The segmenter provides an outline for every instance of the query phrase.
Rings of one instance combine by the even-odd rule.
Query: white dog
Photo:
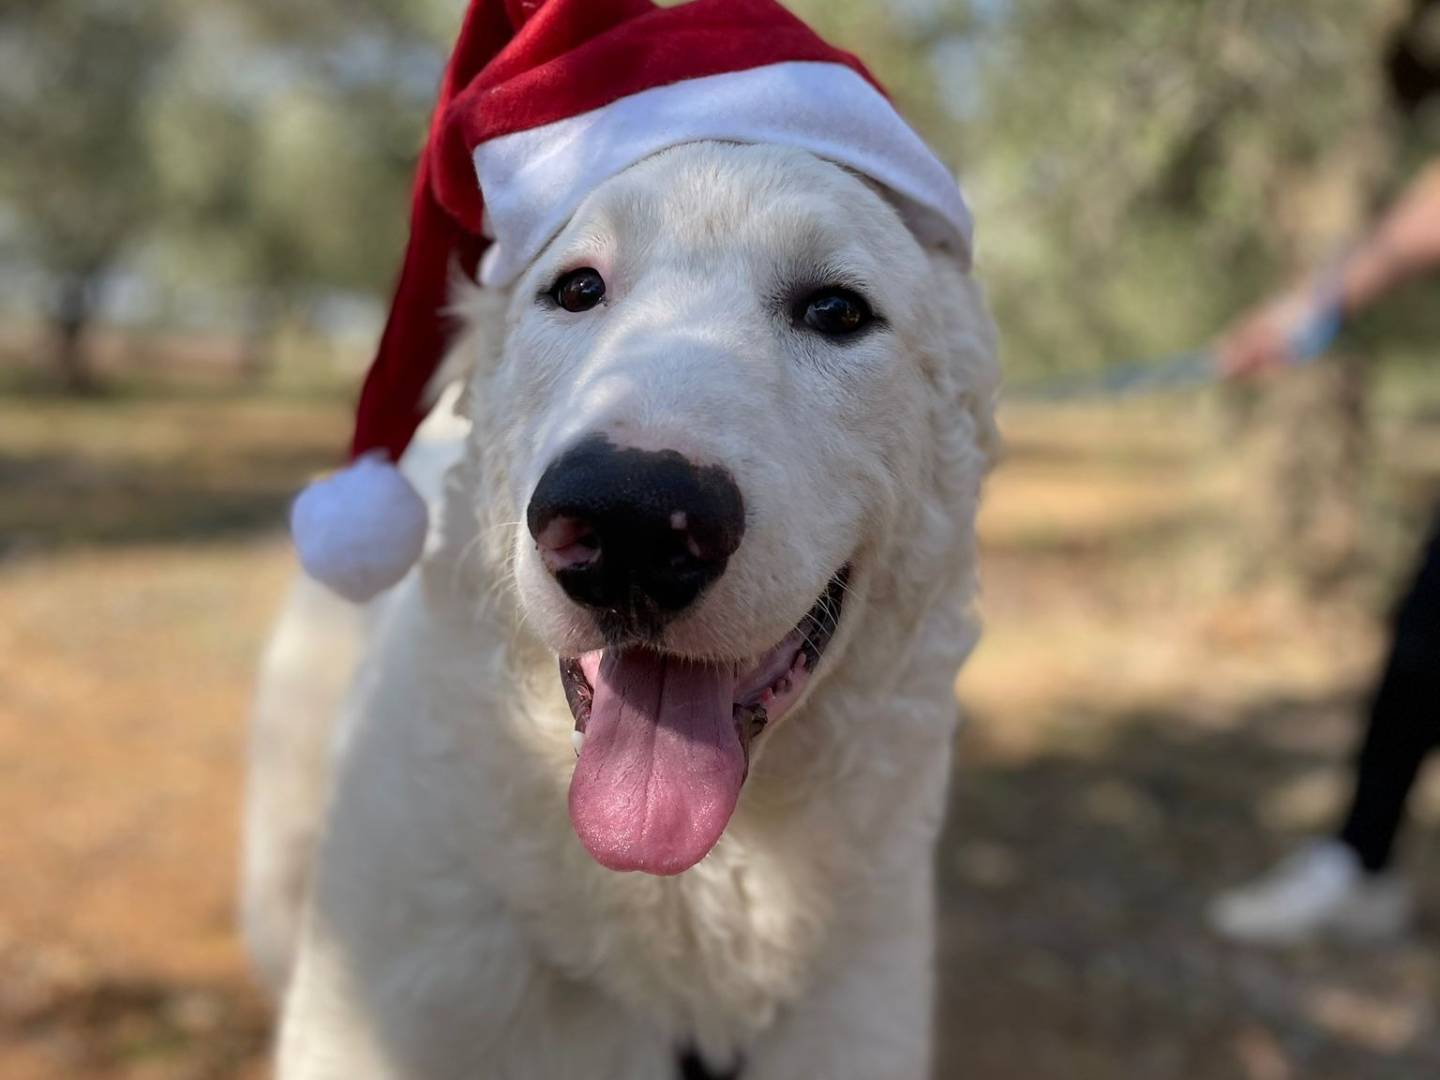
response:
[[[261,690],[245,911],[258,962],[278,983],[290,968],[290,914],[306,895],[278,1050],[281,1078],[508,1078],[658,1080],[711,1075],[757,1080],[918,1080],[929,1072],[934,946],[933,861],[957,720],[952,678],[974,643],[974,513],[994,444],[995,341],[976,286],[955,257],[923,248],[876,187],[801,150],[699,142],[653,156],[602,185],[506,295],[462,301],[472,317],[458,354],[470,369],[459,407],[472,424],[445,482],[431,548],[420,567],[376,607],[337,743],[332,788],[309,867],[311,805],[328,781],[316,738],[326,697],[341,693],[304,650],[305,627],[333,604],[302,588],[290,640],[272,651],[270,670],[291,681]],[[305,691],[306,670],[331,688]]]

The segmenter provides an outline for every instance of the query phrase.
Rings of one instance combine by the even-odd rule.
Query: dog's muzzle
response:
[[[723,574],[746,529],[742,493],[727,470],[717,465],[698,465],[674,449],[654,451],[617,446],[601,434],[585,438],[550,464],[537,485],[527,509],[527,524],[543,563],[570,599],[594,612],[606,638],[653,636],[671,619],[688,608]]]

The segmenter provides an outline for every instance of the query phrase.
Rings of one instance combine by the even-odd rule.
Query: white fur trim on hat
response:
[[[598,185],[639,161],[669,147],[710,139],[803,149],[865,175],[887,188],[912,231],[924,242],[946,246],[968,260],[972,244],[973,220],[954,176],[878,90],[850,68],[835,63],[802,61],[767,65],[747,70],[693,79],[636,93],[593,111],[484,142],[473,151],[476,171],[485,200],[486,224],[495,241],[482,260],[481,282],[492,287],[511,283],[523,271]]]
[[[378,453],[362,457],[345,469],[312,483],[295,499],[290,516],[291,533],[304,571],[345,598],[357,603],[367,601],[400,581],[421,556],[428,529],[428,512],[423,500],[399,470]]]

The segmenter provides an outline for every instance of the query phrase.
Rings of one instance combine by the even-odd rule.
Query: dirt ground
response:
[[[1434,1005],[1440,972],[1439,788],[1424,790],[1404,852],[1429,914],[1412,940],[1371,952],[1324,946],[1270,953],[1226,947],[1205,933],[1200,910],[1215,888],[1253,873],[1335,812],[1366,672],[1380,647],[1376,620],[1359,606],[1311,605],[1242,573],[1244,473],[1217,452],[1213,424],[1181,405],[1012,410],[1010,462],[995,477],[984,521],[986,641],[958,685],[969,718],[958,757],[951,818],[939,853],[943,922],[939,1076],[946,1078],[1408,1078],[1440,1075],[1440,1035]],[[289,492],[343,440],[344,406],[324,398],[263,400],[209,392],[68,403],[31,395],[0,399],[0,1077],[219,1078],[264,1076],[270,1013],[248,981],[232,928],[244,714],[252,665],[291,566],[278,522]],[[1434,480],[1436,422],[1414,419],[1389,453],[1417,492]]]

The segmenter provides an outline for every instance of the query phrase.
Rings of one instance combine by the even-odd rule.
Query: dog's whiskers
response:
[[[477,534],[464,545],[458,554],[452,566],[450,585],[451,589],[458,591],[462,583],[462,577],[467,567],[467,561],[477,553],[483,538],[482,535]]]

